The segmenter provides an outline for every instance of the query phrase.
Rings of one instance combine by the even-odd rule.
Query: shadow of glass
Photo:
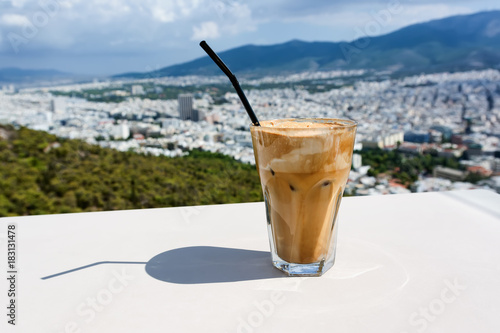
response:
[[[269,252],[205,246],[197,246],[174,249],[161,253],[152,258],[146,265],[145,270],[152,277],[161,281],[180,284],[196,284],[230,282],[284,277],[283,273],[274,268],[272,264]]]

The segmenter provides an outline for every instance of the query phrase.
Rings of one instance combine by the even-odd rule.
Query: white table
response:
[[[7,325],[8,280],[2,277],[0,287],[2,310],[0,332],[329,332],[500,332],[500,195],[483,190],[348,198],[342,201],[336,265],[321,278],[289,278],[271,266],[263,203],[256,203],[8,218],[0,219],[1,253],[0,262],[7,277],[6,241],[8,225],[15,224],[17,244],[16,326]]]

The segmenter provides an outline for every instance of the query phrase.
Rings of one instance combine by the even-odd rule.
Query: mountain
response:
[[[72,74],[50,69],[45,70],[41,70],[23,69],[12,67],[7,68],[0,68],[0,83],[13,83],[20,84],[39,83],[45,81],[58,81],[71,78],[75,75]]]
[[[457,16],[411,25],[388,34],[380,36],[363,38],[350,42],[309,42],[294,40],[282,44],[262,46],[254,45],[246,45],[218,53],[233,72],[244,75],[282,74],[305,71],[344,69],[370,69],[409,72],[479,69],[479,68],[500,67],[500,10]],[[139,78],[190,75],[218,75],[222,73],[207,55],[189,62],[167,67],[148,73],[127,73],[114,76],[118,78]]]

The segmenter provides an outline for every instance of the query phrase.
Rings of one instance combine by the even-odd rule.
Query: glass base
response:
[[[319,262],[307,264],[303,264],[289,263],[281,259],[277,260],[273,260],[273,265],[278,269],[284,272],[290,276],[320,276],[330,269],[334,263],[334,258],[327,261],[323,260]]]

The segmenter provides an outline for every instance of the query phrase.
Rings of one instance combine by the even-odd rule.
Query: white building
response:
[[[132,85],[131,88],[131,94],[134,95],[144,95],[145,93],[144,89],[142,85]]]
[[[362,156],[359,154],[353,154],[352,159],[352,165],[355,170],[358,170],[362,165]]]
[[[2,87],[2,91],[5,93],[9,94],[13,94],[17,92],[17,91],[14,85],[12,84],[8,84],[10,85],[3,85]]]
[[[125,124],[121,123],[123,124],[114,125],[111,130],[111,134],[114,138],[115,139],[127,139],[130,135],[130,130],[127,124]]]
[[[66,110],[66,104],[64,100],[60,98],[55,98],[57,99],[52,99],[50,103],[50,109],[53,113],[58,114],[64,114]]]
[[[363,139],[362,143],[363,147],[372,148],[379,148],[381,149],[389,147],[396,147],[398,143],[404,143],[404,132],[399,131],[397,132],[391,132],[387,133],[381,132],[374,134]]]

